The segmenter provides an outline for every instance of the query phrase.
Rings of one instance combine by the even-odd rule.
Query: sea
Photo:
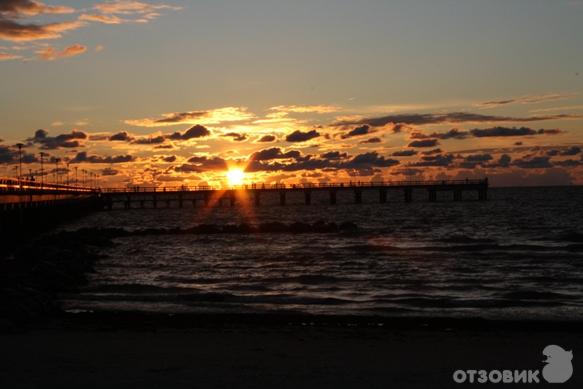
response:
[[[62,226],[64,230],[117,227],[132,231],[148,228],[187,228],[202,224],[229,225],[276,222],[287,223],[334,223],[353,222],[358,228],[353,232],[311,233],[163,234],[113,238],[113,245],[98,248],[99,259],[87,285],[78,292],[62,295],[62,303],[69,312],[124,311],[166,313],[303,313],[329,315],[460,317],[499,319],[583,320],[583,187],[542,187],[538,188],[491,188],[487,202],[471,199],[455,202],[443,197],[430,203],[422,192],[409,204],[398,197],[380,205],[374,191],[365,197],[362,204],[354,204],[349,193],[335,205],[329,205],[325,194],[313,198],[311,206],[303,204],[302,198],[288,198],[288,206],[278,206],[277,201],[263,206],[231,206],[116,210],[98,212]]]

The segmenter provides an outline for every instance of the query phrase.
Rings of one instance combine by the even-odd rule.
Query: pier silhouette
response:
[[[378,191],[378,203],[386,203],[390,192],[401,192],[404,202],[413,202],[413,191],[426,191],[428,201],[435,202],[439,192],[449,192],[453,201],[462,201],[464,192],[472,191],[478,193],[477,200],[486,200],[488,191],[488,178],[475,180],[377,181],[361,182],[278,184],[254,184],[224,187],[200,186],[173,186],[169,187],[137,186],[122,188],[105,188],[47,184],[41,185],[33,181],[17,180],[0,180],[0,211],[48,207],[54,207],[71,200],[91,200],[100,204],[99,208],[106,209],[120,208],[125,209],[136,208],[157,208],[161,204],[169,205],[174,204],[181,208],[190,203],[195,206],[200,203],[208,207],[226,202],[232,206],[237,204],[238,194],[243,194],[257,206],[262,205],[262,196],[275,193],[279,198],[279,204],[283,206],[287,205],[288,194],[296,192],[303,193],[305,205],[312,205],[312,193],[328,192],[328,204],[334,205],[338,203],[337,194],[341,192],[352,192],[353,202],[358,204],[363,202],[363,192]]]
[[[21,179],[0,178],[0,233],[3,240],[8,241],[14,237],[25,238],[35,231],[44,229],[61,221],[74,218],[101,209],[100,188],[94,187],[54,184]]]
[[[387,203],[389,192],[401,192],[403,201],[410,202],[414,199],[413,192],[426,191],[428,201],[432,202],[437,201],[439,192],[446,192],[451,193],[450,198],[456,201],[462,201],[464,192],[472,191],[477,193],[477,200],[487,200],[488,178],[481,180],[448,180],[426,181],[382,181],[360,182],[281,184],[255,184],[218,188],[207,186],[145,187],[138,186],[129,188],[102,188],[99,193],[104,209],[120,209],[174,207],[182,208],[187,207],[228,205],[235,206],[244,200],[256,206],[261,206],[265,197],[275,195],[280,206],[288,205],[288,198],[291,193],[298,193],[303,194],[303,204],[312,205],[313,194],[323,192],[328,194],[326,203],[333,205],[338,204],[338,194],[342,192],[352,193],[352,202],[356,204],[363,203],[363,193],[373,191],[378,193],[378,203]]]

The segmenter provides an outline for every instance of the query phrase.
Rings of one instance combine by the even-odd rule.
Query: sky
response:
[[[226,171],[236,169],[245,170],[244,183],[284,183],[489,178],[494,185],[583,185],[583,0],[298,0],[294,1],[266,0],[128,1],[0,0],[0,176],[18,177],[18,163],[22,155],[24,173],[54,181],[57,158],[61,180],[75,168],[98,174],[102,187],[226,185]],[[16,143],[24,145],[20,155]],[[46,165],[40,166],[40,152]]]

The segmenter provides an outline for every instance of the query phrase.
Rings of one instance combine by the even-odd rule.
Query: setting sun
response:
[[[230,169],[226,174],[227,180],[229,185],[231,186],[235,186],[242,185],[243,183],[245,174],[244,174],[243,170],[239,169]]]

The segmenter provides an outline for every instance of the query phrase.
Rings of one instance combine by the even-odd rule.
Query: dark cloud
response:
[[[560,154],[560,155],[565,156],[572,156],[580,154],[582,150],[581,147],[577,146],[573,146],[565,150],[563,150]]]
[[[304,142],[320,136],[319,132],[315,130],[307,131],[309,132],[304,132],[297,130],[286,136],[286,141],[289,142]]]
[[[111,141],[124,141],[129,142],[134,140],[134,137],[129,134],[128,132],[124,131],[120,132],[119,132],[113,135],[108,138]]]
[[[102,170],[101,173],[102,176],[114,176],[119,174],[119,171],[115,169],[111,168],[106,168]]]
[[[553,164],[557,166],[565,167],[569,168],[572,167],[583,166],[583,160],[579,159],[580,160],[570,159],[566,159],[568,160],[553,161]]]
[[[493,159],[492,154],[474,154],[465,156],[460,164],[461,168],[471,169],[477,166],[482,166]]]
[[[383,141],[378,137],[373,137],[366,140],[359,142],[362,144],[371,144],[380,143]]]
[[[404,130],[411,130],[412,128],[412,127],[404,123],[396,123],[398,124],[394,124],[392,128],[393,133],[399,133],[403,131]]]
[[[26,140],[29,145],[34,144],[40,145],[40,148],[49,150],[63,148],[72,148],[83,147],[81,141],[88,138],[87,134],[83,132],[74,130],[70,133],[66,134],[61,134],[54,137],[49,136],[47,131],[43,129],[38,129],[35,133],[33,137]]]
[[[440,142],[436,139],[424,139],[422,140],[415,140],[409,143],[408,147],[421,148],[436,147],[439,143]]]
[[[311,156],[305,156],[300,159],[288,163],[284,163],[279,161],[269,163],[268,161],[252,160],[248,165],[246,170],[250,172],[263,171],[282,171],[321,170],[331,171],[336,170],[353,170],[360,175],[374,173],[372,168],[389,167],[399,164],[399,161],[382,156],[375,152],[365,153],[349,158],[341,158],[345,155],[332,152],[323,154],[318,159]]]
[[[252,160],[258,161],[262,161],[278,159],[286,159],[290,158],[294,159],[298,159],[301,157],[301,153],[296,150],[291,150],[287,152],[283,152],[281,148],[277,147],[261,150],[252,154],[250,158]]]
[[[373,118],[367,118],[355,120],[347,120],[334,123],[335,126],[368,125],[374,127],[381,127],[389,124],[393,124],[397,123],[409,125],[424,125],[431,124],[454,123],[485,122],[528,122],[563,119],[577,119],[581,116],[564,114],[527,117],[515,117],[488,115],[462,112],[420,114],[399,114]]]
[[[474,154],[472,155],[468,155],[464,157],[465,161],[472,162],[486,162],[492,160],[493,158],[491,154]]]
[[[185,131],[184,133],[176,132],[168,136],[169,139],[174,140],[187,140],[197,138],[205,137],[210,135],[211,133],[207,128],[201,125],[194,125],[194,126]]]
[[[462,160],[460,167],[469,169],[477,166],[481,166],[485,168],[507,168],[511,166],[512,158],[507,154],[502,154],[497,161],[493,161],[494,157],[488,153],[480,154],[469,155],[465,157],[459,157],[463,159]]]
[[[206,169],[200,166],[195,165],[191,164],[182,164],[184,165],[177,166],[173,169],[177,172],[180,173],[199,173],[203,172],[207,170],[212,170],[210,169]]]
[[[247,139],[247,135],[245,134],[231,132],[223,135],[223,137],[227,137],[232,139],[233,141],[240,142],[244,141]]]
[[[513,164],[515,166],[526,169],[536,169],[549,168],[554,167],[550,160],[549,156],[538,156],[536,157],[525,157],[514,161]]]
[[[171,155],[173,156],[165,156],[161,158],[163,162],[171,163],[175,162],[177,158],[175,155]]]
[[[559,155],[564,156],[572,156],[577,155],[581,153],[581,147],[577,146],[572,146],[559,152]]]
[[[64,32],[77,29],[83,26],[83,22],[77,21],[44,24],[20,23],[14,20],[8,19],[0,15],[0,39],[11,41],[29,41],[60,38]]]
[[[501,127],[497,127],[482,129],[473,129],[469,131],[465,131],[457,129],[452,129],[446,132],[440,133],[435,132],[430,134],[425,134],[417,132],[411,134],[411,139],[436,139],[445,140],[452,139],[461,140],[470,137],[476,137],[480,138],[485,137],[498,137],[521,136],[546,135],[553,135],[561,133],[563,132],[558,129],[541,129],[537,130],[526,127]]]
[[[146,145],[161,144],[165,142],[166,138],[165,136],[161,135],[158,136],[150,137],[137,138],[131,141],[131,143],[141,145]]]
[[[131,162],[135,160],[135,157],[128,155],[108,156],[88,155],[87,152],[79,152],[74,158],[70,160],[70,163],[104,163],[108,164],[119,163]]]
[[[392,153],[392,156],[412,156],[417,154],[418,152],[415,150],[410,149],[408,150],[402,150],[396,151]]]
[[[64,6],[53,6],[44,4],[42,1],[36,0],[2,0],[0,3],[0,15],[9,17],[32,16],[43,14],[65,14],[74,12],[74,9]]]
[[[269,142],[273,142],[277,139],[276,138],[274,135],[265,135],[256,141],[259,142],[263,142],[267,143]]]
[[[22,156],[23,163],[32,163],[39,162],[37,158],[34,154],[26,153],[23,149],[22,153],[23,154],[19,154],[18,148],[4,145],[0,145],[0,164],[6,164],[17,163],[20,159],[20,155]]]
[[[321,160],[322,159],[331,160],[338,160],[345,159],[349,158],[347,153],[342,153],[338,151],[330,151],[332,152],[327,152],[320,155]]]
[[[432,138],[444,140],[451,139],[463,139],[467,138],[470,134],[466,131],[462,131],[458,129],[452,129],[444,133],[437,133],[435,132],[428,135],[418,132],[410,134],[412,139],[427,139]]]
[[[214,170],[226,170],[228,166],[226,161],[222,158],[218,157],[212,157],[210,158],[206,156],[192,156],[188,161],[189,165],[182,165],[183,169],[190,169],[189,172],[198,172]]]
[[[358,127],[357,127],[347,133],[341,135],[341,139],[345,139],[356,136],[360,136],[368,134],[375,131],[371,131],[371,127],[368,125],[363,125]]]
[[[508,154],[504,154],[502,155],[501,155],[497,163],[498,166],[501,167],[506,167],[510,166],[512,159]]]
[[[443,151],[439,148],[436,148],[431,150],[421,151],[422,156],[423,155],[430,155],[441,154],[442,152]]]
[[[203,118],[209,115],[210,111],[193,111],[189,112],[174,113],[170,114],[166,117],[161,119],[154,120],[154,123],[162,124],[175,123],[182,123],[190,120]]]
[[[369,166],[380,167],[388,167],[393,166],[399,164],[399,161],[397,160],[385,158],[384,156],[380,156],[377,152],[369,152],[355,156],[352,160],[347,163],[346,167],[350,167],[357,168],[360,166],[365,167]]]
[[[475,137],[496,137],[519,136],[544,135],[552,135],[557,134],[562,132],[560,130],[552,129],[544,129],[536,130],[526,127],[518,127],[520,128],[512,127],[492,127],[494,128],[478,129],[473,129],[469,132]]]
[[[445,155],[441,154],[438,155],[434,155],[422,156],[420,161],[410,163],[406,166],[417,167],[446,167],[451,166],[455,158],[452,154],[447,154]]]

